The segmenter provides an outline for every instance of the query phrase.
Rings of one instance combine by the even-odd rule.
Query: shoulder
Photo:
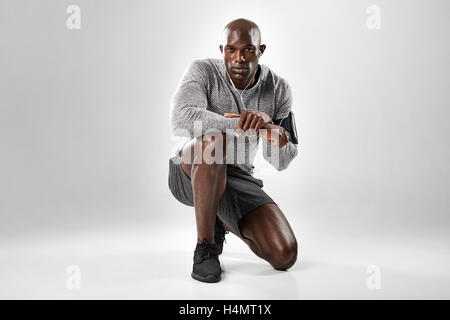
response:
[[[215,78],[220,71],[220,64],[221,60],[217,59],[198,59],[191,61],[186,71],[186,73],[193,77],[197,79],[201,78],[204,82],[208,82]]]
[[[209,73],[213,72],[219,67],[221,62],[223,63],[221,60],[217,59],[196,59],[198,60],[193,60],[190,65],[190,67],[198,71],[204,72],[205,73]]]
[[[261,69],[263,72],[263,78],[265,86],[273,89],[275,95],[281,100],[287,96],[291,96],[292,95],[290,86],[288,81],[277,73],[272,69],[265,65],[261,64]]]
[[[271,85],[276,91],[281,90],[283,91],[290,86],[287,80],[278,74],[272,69],[265,65],[261,64],[261,68],[263,72],[263,79],[266,84],[267,85]]]
[[[289,82],[284,78],[275,72],[267,66],[261,65],[263,73],[264,84],[267,89],[273,90],[273,91],[277,104],[282,104],[288,101],[292,101],[292,93]]]

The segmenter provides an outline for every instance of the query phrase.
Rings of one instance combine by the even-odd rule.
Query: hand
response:
[[[264,130],[259,130],[259,134],[258,134],[260,137],[269,141],[269,143],[280,148],[284,147],[289,141],[289,139],[283,127],[272,124],[268,124],[262,128]]]
[[[236,128],[236,132],[242,130],[245,132],[249,129],[254,129],[257,133],[259,129],[270,123],[272,123],[272,119],[265,113],[261,111],[257,110],[246,110],[241,114],[227,113],[226,112],[224,116],[228,118],[235,118],[239,117],[240,118]]]

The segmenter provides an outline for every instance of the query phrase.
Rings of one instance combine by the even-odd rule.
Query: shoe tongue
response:
[[[214,243],[210,243],[206,240],[205,239],[201,241],[203,242],[197,243],[197,248],[199,248],[207,250],[211,252],[211,250],[214,254],[218,249],[217,245]]]
[[[200,243],[197,243],[197,246],[194,255],[194,262],[199,263],[206,259],[212,258],[216,258],[216,260],[219,253],[218,252],[218,248],[216,244],[212,244],[205,240]]]

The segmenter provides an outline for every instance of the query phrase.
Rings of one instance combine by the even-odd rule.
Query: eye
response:
[[[255,51],[254,48],[246,48],[245,51],[248,52],[254,52]]]
[[[228,47],[225,49],[227,52],[233,52],[234,50],[234,48]]]

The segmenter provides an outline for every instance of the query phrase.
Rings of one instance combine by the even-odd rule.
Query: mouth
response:
[[[247,72],[248,68],[244,67],[238,67],[234,68],[231,68],[234,72],[239,73],[243,73]]]

